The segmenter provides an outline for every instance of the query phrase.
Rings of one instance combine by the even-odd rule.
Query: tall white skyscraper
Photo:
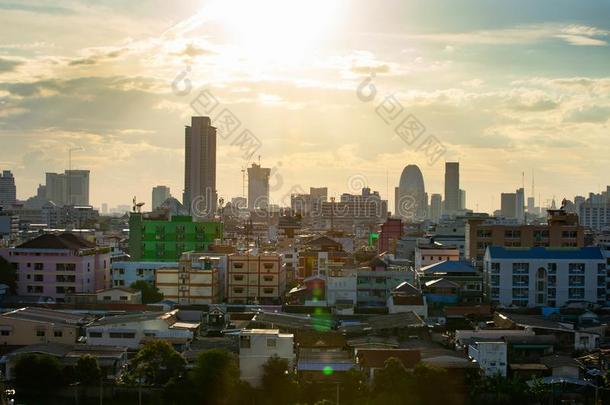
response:
[[[248,170],[248,210],[259,209],[266,209],[269,204],[269,187],[270,169],[262,167],[254,162]]]
[[[163,185],[159,185],[152,188],[152,208],[153,210],[157,208],[171,196],[169,187]]]
[[[217,206],[216,173],[216,128],[211,125],[211,121],[209,117],[196,116],[191,118],[191,125],[185,127],[185,183],[183,199],[184,205],[195,218],[202,218],[213,217]]]

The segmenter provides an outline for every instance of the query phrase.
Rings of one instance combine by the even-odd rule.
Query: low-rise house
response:
[[[271,357],[275,356],[288,361],[290,367],[294,366],[294,334],[280,333],[278,329],[246,329],[239,332],[239,357],[240,379],[254,386],[260,386],[263,372],[263,366]]]
[[[53,343],[74,344],[79,340],[81,327],[93,320],[89,316],[36,307],[26,307],[5,313],[0,315],[0,345],[9,345],[22,346],[38,344]]]
[[[102,372],[103,377],[108,380],[113,380],[119,378],[127,363],[128,357],[126,347],[78,345],[55,343],[29,345],[8,353],[5,357],[3,374],[6,379],[10,380],[14,378],[14,367],[19,356],[26,354],[44,354],[52,356],[58,359],[63,366],[75,366],[81,357],[87,355],[95,357]]]
[[[566,321],[556,320],[549,319],[539,315],[528,315],[504,312],[495,312],[494,319],[495,324],[501,327],[520,329],[533,330],[536,335],[549,335],[554,336],[557,340],[558,348],[566,351],[571,350],[577,351],[582,350],[591,351],[599,348],[600,344],[600,327],[588,329],[579,329],[575,323]]]
[[[141,291],[129,288],[121,287],[114,287],[108,289],[100,290],[95,293],[97,302],[112,303],[137,304],[142,304],[142,295]]]
[[[310,348],[300,348],[298,352],[297,371],[299,377],[305,380],[339,380],[341,375],[350,370],[357,367],[350,352],[340,349]]]
[[[458,285],[458,299],[457,303],[468,305],[478,304],[482,302],[483,294],[483,274],[473,267],[469,262],[456,260],[446,260],[422,268],[417,274],[419,284],[422,288],[430,281],[437,280],[442,278]]]
[[[181,321],[178,316],[179,310],[174,310],[169,312],[147,312],[103,317],[87,326],[86,331],[86,344],[91,345],[97,345],[123,346],[133,349],[137,349],[143,344],[151,340],[159,339],[168,341],[177,349],[181,351],[187,349],[199,329],[200,323]]]
[[[424,319],[426,319],[428,312],[426,298],[423,294],[422,291],[405,281],[392,290],[391,294],[387,301],[387,306],[389,314],[412,311]]]
[[[542,357],[540,360],[541,364],[545,365],[550,372],[550,375],[554,377],[565,377],[579,379],[582,377],[583,365],[577,360],[571,357],[563,355],[552,355],[550,356]]]
[[[486,376],[500,375],[505,377],[507,374],[507,368],[508,364],[507,359],[507,346],[506,342],[501,340],[491,341],[484,341],[476,340],[468,346],[468,356],[475,362],[476,362],[483,371]]]

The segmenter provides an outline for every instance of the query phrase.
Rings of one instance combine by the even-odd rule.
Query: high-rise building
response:
[[[16,202],[16,189],[15,180],[13,174],[8,170],[4,170],[0,176],[0,206],[10,206]]]
[[[191,125],[185,127],[185,185],[183,199],[184,205],[195,218],[203,218],[213,216],[216,210],[217,202],[216,177],[216,128],[211,125],[210,117],[196,116],[191,118]]]
[[[167,199],[171,197],[170,188],[163,185],[159,185],[152,188],[152,208],[153,210],[157,208],[163,204]]]
[[[251,167],[247,169],[248,171],[248,210],[261,209],[267,209],[269,202],[269,181],[271,169],[261,167],[259,164],[253,163]]]
[[[533,197],[528,197],[527,202],[527,212],[530,214],[536,214],[535,199],[535,197],[531,196]]]
[[[516,190],[515,197],[515,217],[519,222],[523,223],[525,220],[525,193],[524,188],[520,188]]]
[[[460,189],[459,192],[459,210],[461,211],[466,210],[466,191],[462,189]]]
[[[106,203],[102,203],[101,208],[101,213],[104,215],[108,214],[108,204]]]
[[[57,206],[72,205],[84,206],[89,205],[89,190],[90,170],[65,170],[65,173],[46,173],[46,199],[56,204]]]
[[[578,212],[582,225],[597,230],[601,230],[610,226],[610,186],[607,186],[606,190],[598,194],[590,193],[588,198],[583,202],[579,202]]]
[[[326,187],[310,187],[310,195],[312,199],[313,200],[318,201],[322,201],[326,202],[328,197],[328,188]]]
[[[459,209],[460,202],[459,197],[460,182],[459,176],[459,162],[445,162],[445,194],[444,213],[451,215],[456,213]]]
[[[516,210],[517,202],[516,193],[501,193],[501,215],[506,218],[516,218]]]
[[[432,194],[430,202],[430,219],[435,222],[438,222],[441,216],[442,212],[442,195],[440,194]]]
[[[66,205],[73,205],[84,206],[89,205],[89,184],[90,170],[65,170],[66,186]]]
[[[424,184],[423,176],[418,166],[414,165],[407,165],[403,170],[400,179],[399,186],[395,188],[395,211],[396,215],[409,220],[420,219],[424,219],[427,214],[427,197]]]

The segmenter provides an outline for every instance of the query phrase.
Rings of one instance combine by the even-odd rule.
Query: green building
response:
[[[223,231],[223,223],[208,221],[193,221],[192,216],[173,216],[169,219],[147,218],[141,213],[131,213],[129,221],[130,234],[129,239],[129,251],[132,261],[160,261],[177,262],[184,251],[205,251],[213,244],[215,239],[222,239]]]

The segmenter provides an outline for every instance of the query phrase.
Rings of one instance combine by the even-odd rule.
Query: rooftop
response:
[[[477,270],[466,261],[456,260],[454,261],[448,260],[440,262],[422,268],[421,270],[424,274],[428,275],[436,273],[445,273],[450,275],[452,273],[477,273]]]
[[[492,259],[539,259],[562,260],[578,259],[585,260],[605,260],[600,247],[562,248],[532,247],[528,248],[512,248],[489,246],[487,251]]]
[[[2,317],[6,317],[36,322],[43,322],[57,324],[68,324],[73,325],[84,324],[91,320],[88,315],[78,314],[73,314],[66,312],[37,307],[24,307],[1,315]]]
[[[60,234],[44,234],[15,247],[18,249],[66,249],[70,250],[91,249],[96,247],[95,243],[90,242],[71,233],[64,233]]]

